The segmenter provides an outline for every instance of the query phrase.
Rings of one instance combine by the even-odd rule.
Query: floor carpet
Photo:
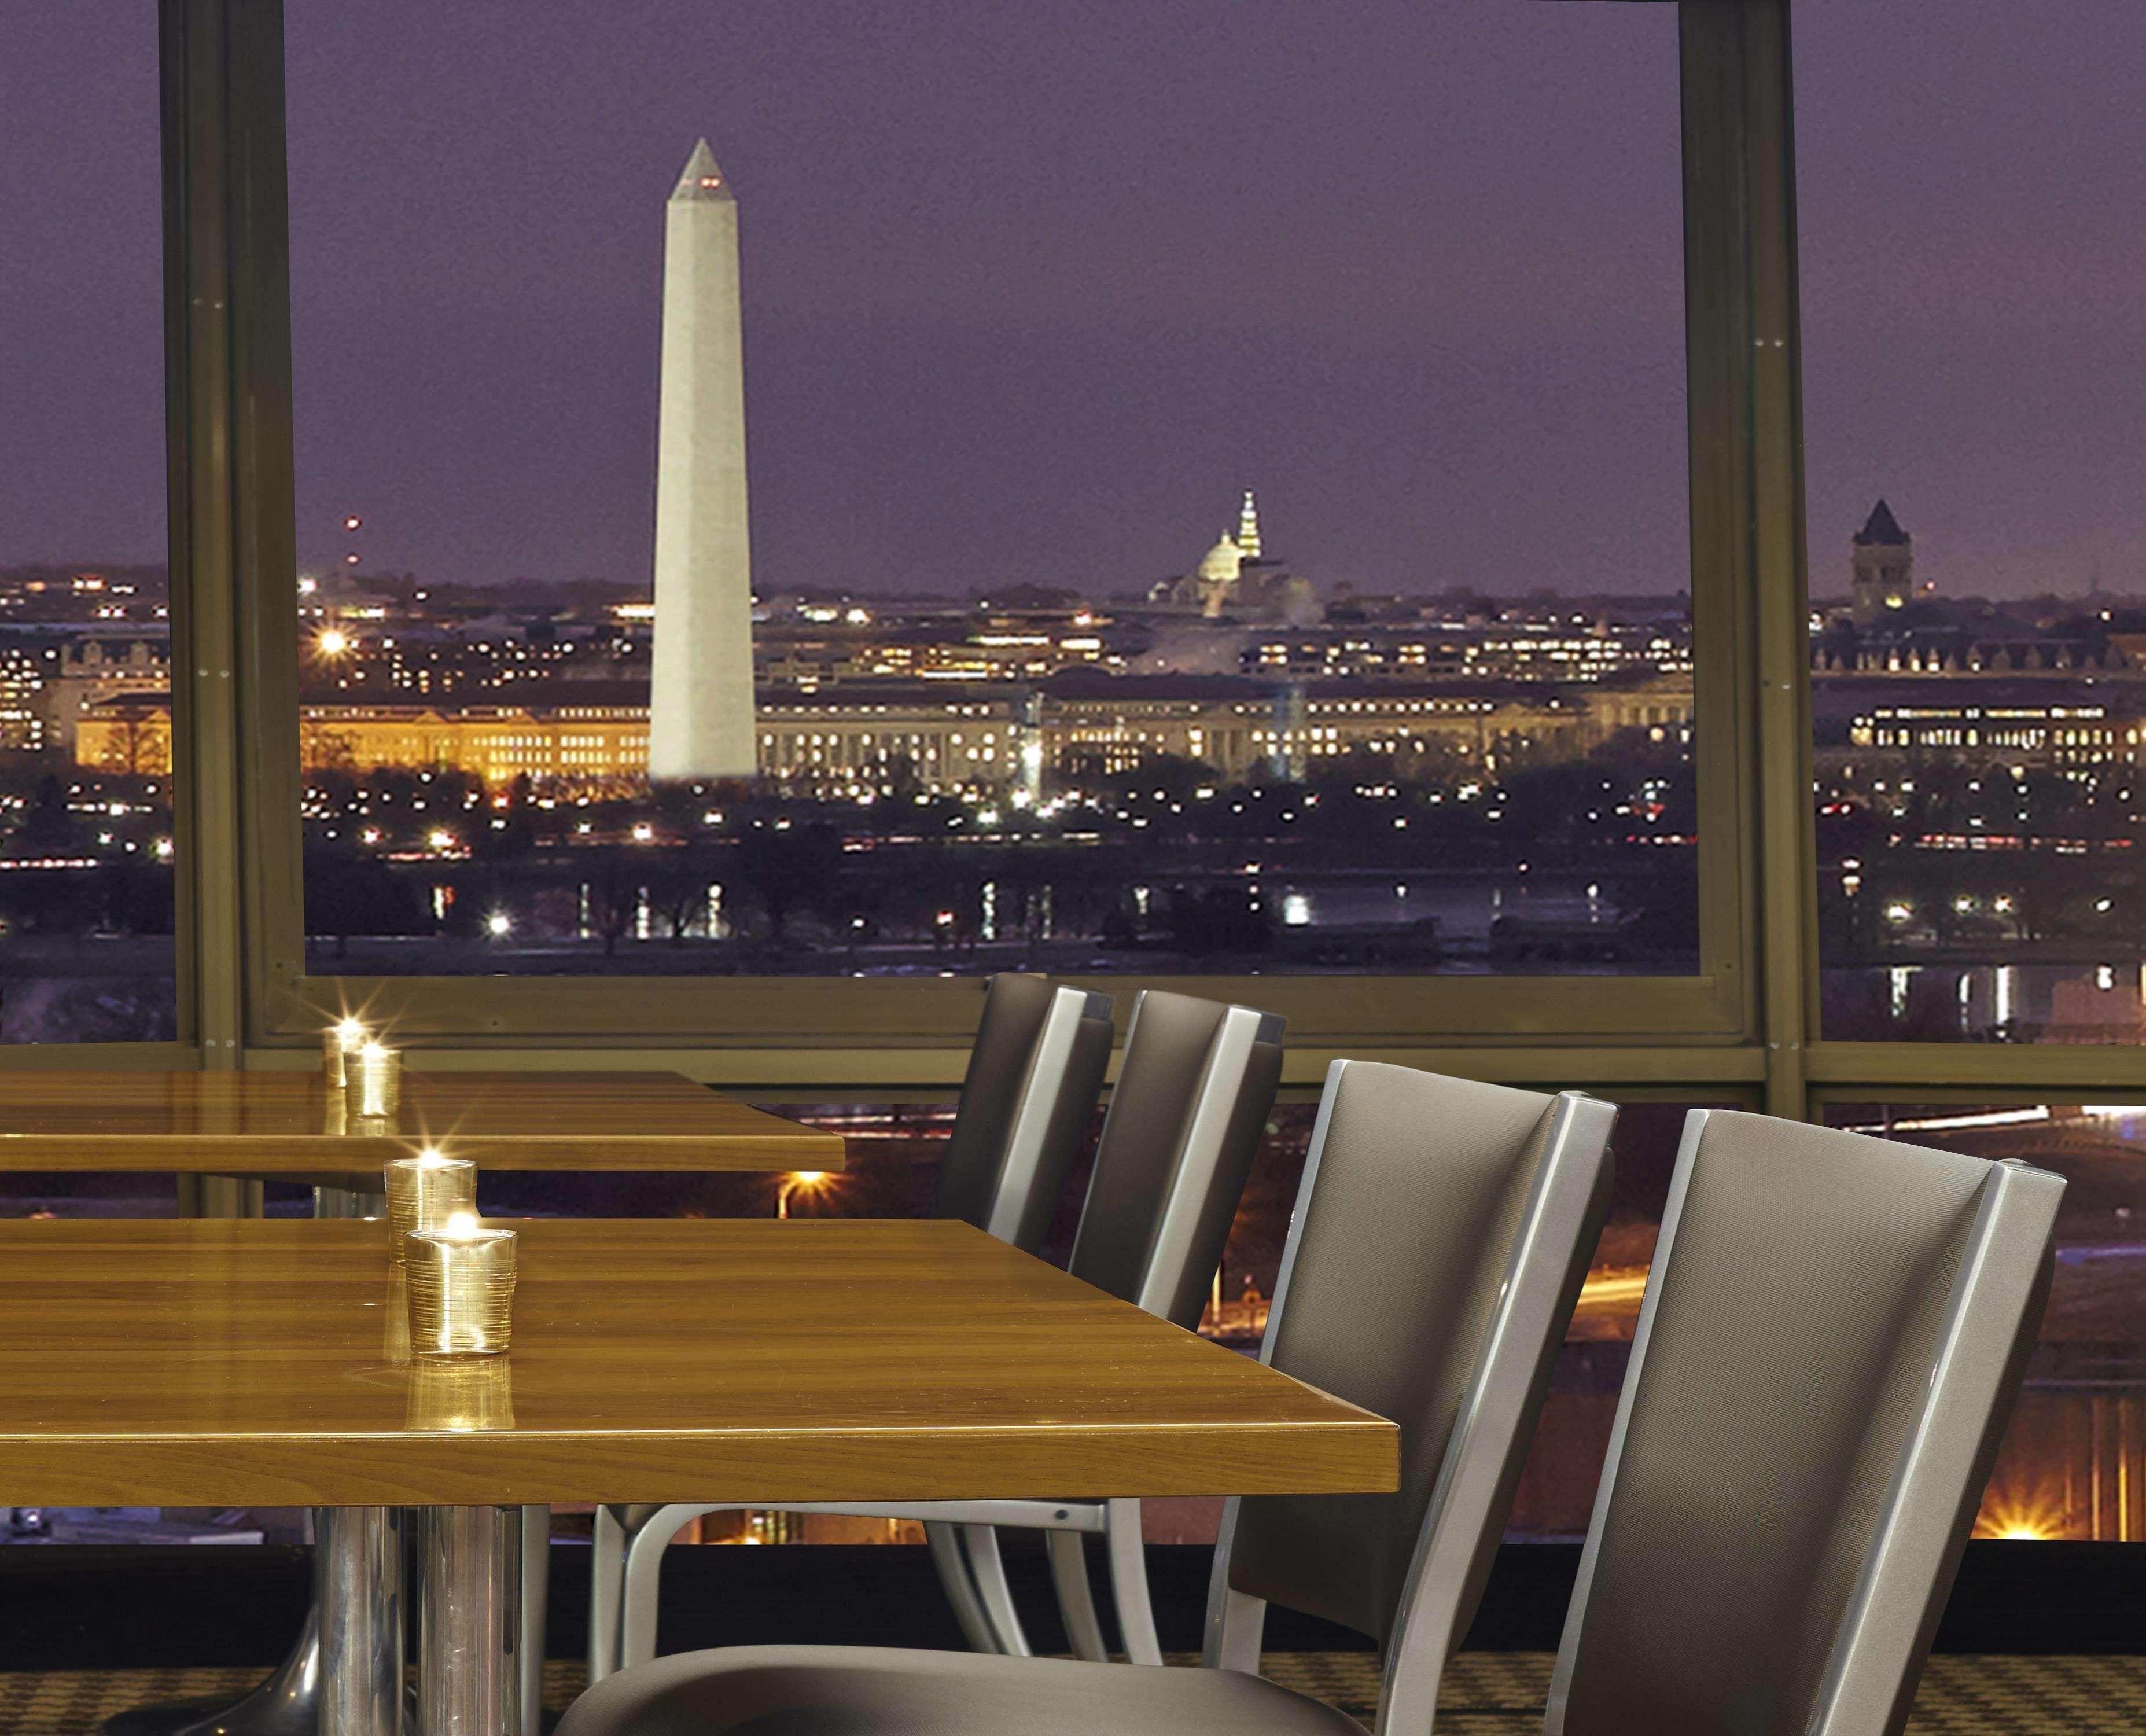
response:
[[[2146,1730],[2146,1656],[2029,1656],[1941,1655],[1931,1662],[1909,1729],[1914,1736],[2117,1736]],[[236,1699],[261,1678],[258,1670],[224,1669],[0,1674],[0,1731],[6,1736],[87,1736],[102,1719],[122,1710],[158,1701]],[[1463,1653],[1449,1671],[1441,1692],[1438,1736],[1510,1736],[1540,1729],[1551,1659],[1542,1654]],[[1378,1686],[1373,1659],[1364,1653],[1273,1654],[1265,1672],[1282,1684],[1335,1704],[1369,1723]],[[554,1662],[546,1666],[546,1705],[559,1710],[580,1690],[582,1673],[578,1664]]]

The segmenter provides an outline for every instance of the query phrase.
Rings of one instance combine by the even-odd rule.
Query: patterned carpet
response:
[[[2062,1732],[2064,1736],[2134,1736],[2146,1727],[2146,1656],[2094,1657],[1940,1656],[1932,1661],[1909,1730],[1915,1736],[2031,1736]],[[101,1719],[129,1708],[160,1701],[237,1698],[263,1674],[253,1669],[0,1674],[0,1731],[6,1736],[88,1736]],[[1441,1695],[1437,1736],[1511,1736],[1540,1729],[1551,1659],[1547,1654],[1466,1653],[1450,1669]],[[1369,1723],[1378,1684],[1370,1654],[1271,1654],[1265,1673],[1284,1685],[1331,1703]],[[561,1709],[581,1689],[581,1665],[552,1662],[546,1670],[546,1706]]]

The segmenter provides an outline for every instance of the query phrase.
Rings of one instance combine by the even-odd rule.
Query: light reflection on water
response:
[[[1577,875],[1540,875],[1523,879],[1327,879],[1277,877],[1245,882],[1254,895],[1279,896],[1283,925],[1290,927],[1405,926],[1435,919],[1440,938],[1449,940],[1487,941],[1498,915],[1522,915],[1565,922],[1610,925],[1624,914],[1599,882]]]
[[[1827,967],[1822,973],[1825,1035],[1837,1040],[2057,1041],[2088,1044],[2146,1042],[2146,964],[2085,961],[2045,964],[1910,963]]]

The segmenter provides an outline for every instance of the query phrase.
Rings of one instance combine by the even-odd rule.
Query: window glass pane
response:
[[[1194,971],[1689,972],[1696,946],[1677,56],[1673,7],[1428,8],[1385,0],[1320,22],[1275,3],[1108,9],[1075,33],[1045,13],[963,1],[896,22],[846,6],[634,0],[598,14],[388,3],[293,9],[288,62],[308,968],[318,973]]]
[[[2146,274],[2146,240],[2124,215],[2139,202],[2137,67],[2146,53],[2146,12],[2116,0],[2066,6],[2062,26],[1993,0],[1948,6],[1941,32],[1911,0],[1815,0],[1796,11],[1797,130],[1824,1035],[1842,1040],[2137,1041],[2146,1030],[2146,885],[2135,863],[2145,811],[2146,551],[2130,456],[2146,407],[2146,332],[2136,288]]]
[[[7,167],[0,180],[0,329],[8,358],[0,397],[0,1043],[170,1040],[175,1024],[157,40],[154,11],[117,0],[87,0],[79,7],[12,8],[0,26],[0,125]]]
[[[2146,1105],[2039,1105],[2023,1107],[1836,1105],[1827,1111],[1829,1124],[1995,1160],[2019,1159],[2065,1176],[2069,1185],[2058,1223],[2055,1283],[2023,1392],[1984,1499],[1974,1534],[2031,1540],[2146,1541],[2146,1489],[2139,1479],[2139,1444],[2146,1429]]]

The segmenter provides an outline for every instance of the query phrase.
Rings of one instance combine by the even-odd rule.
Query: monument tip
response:
[[[701,138],[696,144],[671,197],[672,200],[731,201],[734,198],[729,183],[718,166],[706,138]]]

